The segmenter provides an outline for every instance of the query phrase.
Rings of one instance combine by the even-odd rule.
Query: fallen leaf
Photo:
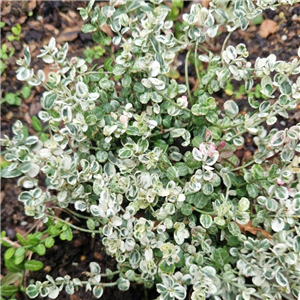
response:
[[[48,31],[49,31],[53,33],[56,35],[60,34],[59,33],[59,29],[58,29],[51,24],[44,24],[44,28]]]
[[[36,0],[33,0],[28,2],[28,8],[27,6],[28,11],[33,11],[36,7]]]
[[[21,17],[18,19],[18,24],[22,24],[27,20],[27,16],[26,15]]]
[[[74,19],[73,18],[68,16],[69,15],[62,13],[64,12],[59,12],[60,16],[64,19],[69,23],[69,27],[70,26],[74,24]]]
[[[75,20],[78,18],[78,13],[70,10],[69,9],[68,14],[69,16]]]
[[[17,233],[21,234],[22,236],[26,236],[26,231],[25,230],[18,227],[15,228],[15,229]]]
[[[9,112],[5,115],[5,117],[7,120],[11,120],[13,116],[13,114],[11,111]]]
[[[272,34],[276,31],[278,27],[276,22],[272,20],[268,19],[265,19],[260,26],[259,33],[263,39],[264,38],[265,38]]]
[[[100,27],[101,31],[102,31],[107,35],[111,37],[112,37],[114,36],[112,31],[110,27],[106,24],[104,24],[104,25]]]
[[[261,229],[262,228],[255,227],[252,225],[252,221],[251,220],[246,224],[242,225],[236,222],[237,224],[240,228],[243,233],[249,232],[254,235],[255,235],[259,232],[260,232],[266,237],[269,239],[272,239],[271,234],[265,230]]]
[[[201,5],[206,8],[209,8],[209,2],[212,0],[202,0]]]
[[[23,115],[25,120],[28,124],[32,124],[32,122],[31,118],[28,113],[27,111],[24,115]]]
[[[60,34],[56,39],[56,40],[58,43],[67,42],[75,40],[78,36],[78,35],[81,31],[81,29],[79,27],[75,26],[71,27],[69,27],[63,30]]]
[[[27,23],[30,28],[31,26],[31,28],[36,30],[39,29],[37,30],[41,29],[41,22],[39,21],[28,21]]]
[[[1,198],[0,202],[2,205],[2,202],[5,196],[5,192],[3,191],[1,191]]]
[[[3,16],[10,13],[12,7],[10,2],[5,2],[4,0],[1,4],[1,16]]]

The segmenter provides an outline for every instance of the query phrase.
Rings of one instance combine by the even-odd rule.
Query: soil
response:
[[[8,93],[20,93],[23,83],[16,80],[15,73],[17,68],[16,61],[18,57],[23,56],[22,50],[25,45],[29,45],[32,55],[32,66],[36,69],[40,68],[47,72],[42,61],[37,59],[41,45],[47,44],[50,38],[54,35],[61,43],[69,42],[69,56],[84,57],[83,49],[94,46],[91,35],[81,33],[80,29],[83,24],[76,7],[86,7],[86,1],[32,1],[1,1],[1,21],[6,22],[1,35],[1,43],[14,48],[16,53],[6,61],[6,68],[1,77],[1,94],[2,98]],[[251,25],[246,32],[239,30],[233,33],[228,42],[233,45],[245,42],[250,54],[252,64],[257,57],[265,57],[272,53],[276,55],[278,59],[289,61],[297,57],[297,51],[300,44],[300,3],[291,7],[279,8],[275,11],[268,10],[264,14],[265,19],[275,20],[277,27],[275,33],[271,34],[264,38],[258,33],[261,25]],[[61,276],[68,274],[72,277],[84,278],[83,272],[88,270],[88,266],[91,261],[96,261],[101,265],[102,271],[106,268],[115,269],[115,260],[107,256],[99,238],[92,239],[88,236],[75,231],[72,242],[61,241],[57,239],[54,247],[48,250],[43,257],[32,257],[41,260],[44,264],[44,269],[37,272],[31,272],[25,277],[26,285],[31,280],[45,280],[45,275],[49,274],[54,277]],[[21,190],[15,179],[2,179],[1,194],[1,226],[11,240],[15,240],[16,232],[24,235],[35,227],[39,226],[36,221],[24,214],[23,205],[17,199]],[[22,100],[20,106],[14,106],[3,103],[1,109],[1,137],[5,135],[12,136],[11,128],[16,120],[21,120],[28,128],[30,134],[35,134],[32,124],[32,117],[36,115],[41,107],[39,103],[42,92],[41,88],[32,88],[29,98],[25,99],[20,96]],[[121,292],[115,288],[106,289],[101,299],[122,299],[126,300],[145,299],[153,299],[158,296],[154,290],[149,291],[147,296],[142,286],[132,285],[128,292]],[[71,300],[88,300],[92,298],[91,293],[82,289],[73,296],[61,293],[58,299]],[[300,121],[300,112],[296,110],[290,114],[290,119],[278,122],[277,127],[292,126]],[[215,52],[220,52],[226,33],[219,36],[213,43],[208,43],[208,48]],[[21,23],[21,32],[19,40],[9,42],[8,37],[11,33],[11,27]],[[230,99],[230,95],[223,92],[214,95],[221,105],[225,100]],[[247,99],[240,98],[236,100],[241,110],[249,110]],[[196,83],[194,70],[191,65],[189,69],[191,90]],[[249,143],[247,148],[242,149],[241,156],[254,150],[254,145]],[[184,69],[179,65],[180,80],[184,81]],[[29,299],[23,294],[19,293],[16,299]],[[2,263],[1,278],[7,273]],[[188,10],[192,2],[187,2],[183,10]],[[233,90],[238,90],[239,86],[235,82]],[[75,225],[80,225],[77,220],[72,220]],[[184,61],[185,53],[182,53],[182,60]],[[3,247],[1,256],[5,251],[5,247]],[[104,0],[99,5],[105,5]],[[203,5],[209,1],[204,0]],[[67,214],[65,218],[71,218]]]

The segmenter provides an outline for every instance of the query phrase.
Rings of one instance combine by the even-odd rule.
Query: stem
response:
[[[53,218],[54,219],[62,222],[66,224],[74,229],[84,232],[91,233],[91,234],[94,233],[99,233],[99,231],[91,230],[82,228],[74,225],[66,221],[54,216],[47,214],[46,214],[49,218]]]
[[[267,120],[267,117],[263,117],[262,119],[250,126],[253,128],[257,127],[259,125]],[[247,132],[249,131],[246,129],[245,129],[231,137],[231,140],[233,140],[233,139],[242,135]],[[275,112],[270,113],[268,117],[271,117],[276,115],[277,114],[276,110]],[[275,108],[274,106],[273,109]]]
[[[280,294],[287,300],[295,300],[295,298],[292,298],[288,295],[284,293]]]
[[[75,216],[79,218],[85,219],[89,219],[89,217],[84,216],[78,213],[67,208],[65,210],[69,213],[74,215]]]
[[[115,275],[120,273],[122,271],[116,270],[118,271],[115,271],[109,274],[111,277],[111,275]],[[108,274],[104,273],[99,275],[101,275],[101,277],[106,277]]]
[[[113,74],[113,72],[105,71],[100,71],[102,72],[98,71],[88,71],[90,72],[86,72],[82,74],[79,74],[83,76],[83,75],[92,74],[107,74],[105,73]]]
[[[203,214],[209,214],[210,215],[214,214],[214,211],[210,212],[209,211],[205,211],[198,209],[195,207],[193,207],[193,210]]]
[[[190,111],[189,109],[180,107],[179,105],[169,98],[164,94],[161,92],[157,91],[157,93],[163,97],[163,98],[169,102],[174,106],[182,110],[185,110],[190,112]]]
[[[199,47],[204,51],[210,54],[211,52],[211,51],[207,49],[207,48],[202,45],[198,45],[198,41],[197,44],[196,48],[197,47]]]
[[[22,246],[17,242],[14,242],[9,239],[10,238],[4,237],[0,239],[4,240],[3,241],[13,246],[13,247],[17,247],[18,248]]]
[[[236,283],[231,281],[231,282],[228,283],[236,287],[240,290],[241,290],[241,286],[240,285]],[[250,294],[260,299],[265,299],[263,298],[259,295],[259,294],[255,293]]]
[[[188,72],[188,68],[189,56],[192,48],[190,48],[187,53],[185,60],[185,78],[187,89],[188,94],[190,101],[192,100],[191,93],[189,85]]]
[[[195,61],[195,68],[198,81],[198,85],[200,84],[201,80],[198,67],[198,61],[197,54],[198,42],[197,40],[194,53],[195,59],[194,57]]]
[[[243,168],[245,168],[255,163],[255,160],[253,160],[244,165],[238,167],[230,171],[235,171],[239,170]],[[266,153],[265,153],[258,158],[262,158],[268,154],[271,150],[270,150]]]
[[[221,51],[221,57],[222,55],[222,54],[225,48],[227,42],[232,33],[231,31],[230,34],[229,32],[223,43]],[[223,59],[222,57],[222,61],[223,63]]]

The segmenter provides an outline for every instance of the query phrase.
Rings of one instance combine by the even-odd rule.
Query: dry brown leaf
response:
[[[73,27],[69,27],[63,30],[60,34],[56,39],[57,42],[60,43],[67,42],[75,40],[78,36],[78,35],[81,31],[80,27],[76,26],[71,26]]]
[[[272,20],[268,19],[265,19],[260,26],[259,33],[261,36],[261,37],[265,38],[274,33],[277,29],[277,27],[278,27],[276,22]]]
[[[18,24],[22,24],[27,20],[27,16],[26,15],[21,17],[18,19]]]
[[[37,30],[41,29],[41,25],[42,25],[40,21],[29,21],[27,22],[28,26],[36,30],[39,29]]]
[[[33,0],[28,2],[28,8],[27,6],[28,11],[33,11],[36,7],[36,0]]]
[[[69,10],[67,14],[72,18],[75,20],[77,20],[78,16],[78,13],[73,11]]]
[[[15,229],[17,233],[21,234],[22,236],[26,236],[26,231],[18,227],[15,228]]]
[[[202,0],[201,5],[206,8],[209,8],[209,2],[212,0]]]
[[[2,205],[2,202],[5,196],[5,192],[3,191],[1,191],[1,195],[0,202]]]
[[[27,111],[23,116],[24,116],[25,121],[29,124],[32,124],[32,120]]]
[[[4,1],[2,2],[1,3],[1,14],[0,12],[1,16],[2,16],[6,15],[10,13],[12,7],[10,2],[6,2]]]
[[[107,35],[111,37],[115,36],[114,35],[112,32],[111,28],[106,24],[104,24],[104,25],[100,27],[101,31],[102,31]]]
[[[74,23],[74,19],[66,14],[62,12],[59,12],[60,16],[68,22],[68,26],[75,24]]]
[[[44,27],[45,29],[55,34],[56,35],[60,34],[59,33],[59,29],[58,29],[51,24],[45,24]]]
[[[271,234],[265,230],[261,229],[262,228],[255,227],[252,225],[252,221],[251,220],[246,224],[242,225],[236,222],[237,224],[240,228],[243,233],[249,232],[254,235],[255,235],[259,232],[260,232],[266,237],[269,239],[272,239]]]

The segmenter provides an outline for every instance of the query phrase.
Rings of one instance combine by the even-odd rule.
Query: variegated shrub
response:
[[[25,137],[22,123],[18,120],[13,127],[14,137],[2,139],[2,143],[6,148],[5,159],[12,163],[2,171],[2,176],[9,178],[21,176],[18,183],[25,188],[18,198],[23,202],[26,214],[42,221],[53,229],[56,223],[64,227],[63,239],[72,239],[72,229],[81,230],[91,236],[100,236],[107,253],[117,260],[116,270],[102,273],[99,263],[91,262],[86,281],[68,276],[53,279],[49,274],[46,281],[28,285],[27,293],[31,299],[39,295],[55,299],[63,288],[71,295],[82,285],[100,299],[104,287],[116,286],[121,290],[128,290],[132,281],[150,288],[156,285],[158,299],[201,300],[300,299],[300,142],[300,124],[279,131],[277,117],[289,118],[289,111],[299,108],[300,96],[300,60],[280,61],[271,53],[267,58],[257,58],[253,65],[248,59],[248,50],[244,44],[230,46],[230,33],[237,29],[246,30],[251,20],[267,9],[275,10],[279,5],[295,5],[296,0],[235,0],[231,11],[226,11],[221,0],[211,0],[209,9],[197,4],[191,5],[190,12],[182,15],[185,26],[181,37],[176,37],[172,31],[173,22],[168,19],[169,8],[160,0],[112,0],[101,8],[90,1],[86,9],[78,8],[83,20],[90,19],[81,29],[86,33],[91,32],[95,42],[107,46],[114,45],[115,53],[110,53],[103,66],[89,70],[84,60],[76,57],[68,58],[68,44],[58,47],[54,38],[41,51],[40,58],[54,70],[46,76],[41,69],[36,72],[30,67],[30,53],[27,47],[24,51],[24,59],[20,59],[17,78],[33,86],[42,85],[45,91],[41,99],[42,110],[38,116],[44,122],[49,124],[48,139],[42,141],[36,136]],[[237,103],[228,97],[222,105],[217,105],[215,93],[224,89],[231,79],[244,84],[246,93],[260,83],[263,99],[248,98],[250,109],[241,114]],[[185,83],[170,78],[169,73],[176,61],[179,53],[185,53]],[[229,31],[220,53],[214,53],[204,47],[208,40],[213,41],[221,27]],[[81,228],[55,216],[54,210],[56,206],[86,220]],[[245,135],[251,138],[257,149],[251,158],[241,160],[237,155],[237,149],[245,144]],[[192,94],[188,82],[188,65],[192,60],[197,74],[197,86]],[[112,39],[101,31],[102,25],[108,25],[114,34]],[[47,177],[45,183],[38,180],[41,173]],[[112,282],[102,282],[101,278],[107,276]]]

